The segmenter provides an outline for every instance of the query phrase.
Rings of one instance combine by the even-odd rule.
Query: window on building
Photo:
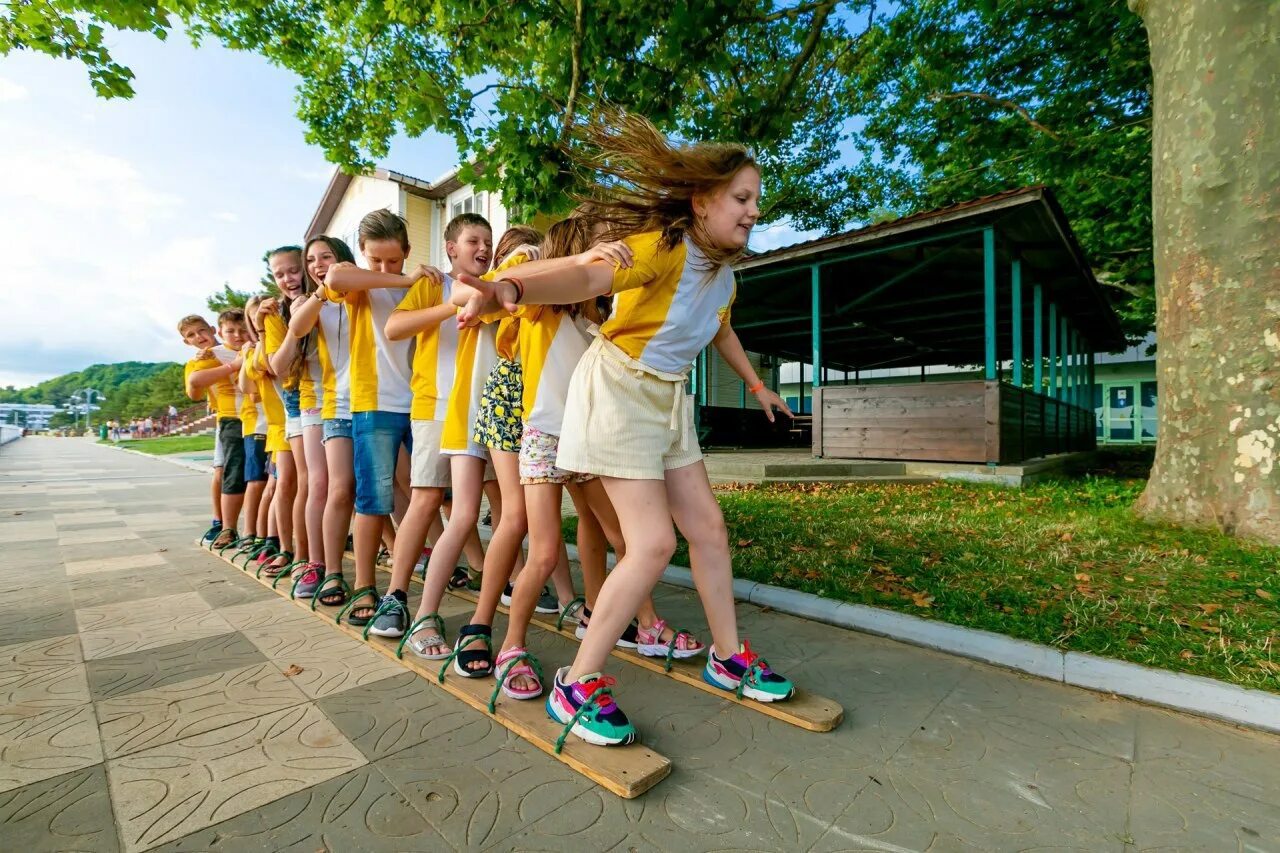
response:
[[[1142,440],[1155,439],[1157,434],[1157,381],[1142,381],[1140,388],[1140,399],[1141,436]]]
[[[484,193],[477,193],[454,202],[451,208],[451,218],[464,213],[483,213],[484,209]]]

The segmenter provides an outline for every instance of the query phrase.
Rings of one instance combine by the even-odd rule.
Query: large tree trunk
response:
[[[1275,0],[1128,0],[1144,21],[1150,42],[1153,71],[1153,209],[1158,342],[1159,436],[1154,469],[1136,508],[1144,517],[1184,524],[1217,526],[1229,533],[1280,543],[1280,3]]]

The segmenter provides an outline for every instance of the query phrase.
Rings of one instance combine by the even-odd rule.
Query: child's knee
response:
[[[668,530],[663,532],[656,532],[639,543],[628,543],[626,550],[627,555],[645,564],[655,564],[664,567],[669,563],[676,550],[676,539],[673,531]]]

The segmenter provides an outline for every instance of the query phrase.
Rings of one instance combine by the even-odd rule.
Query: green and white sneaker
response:
[[[593,673],[567,684],[563,680],[568,668],[564,667],[556,672],[552,688],[546,701],[546,709],[549,716],[561,724],[571,724],[570,732],[590,744],[603,746],[626,745],[634,742],[637,737],[636,729],[613,700],[610,687],[617,682],[611,677]]]
[[[735,692],[739,698],[745,697],[765,703],[786,700],[795,694],[793,683],[769,669],[767,662],[752,651],[747,641],[743,640],[742,646],[737,653],[728,658],[720,658],[713,649],[708,655],[708,660],[703,672],[704,681],[722,689]]]

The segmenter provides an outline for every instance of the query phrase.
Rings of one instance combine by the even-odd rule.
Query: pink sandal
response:
[[[537,660],[528,652],[527,648],[517,646],[501,651],[497,657],[494,666],[503,693],[510,698],[518,700],[527,700],[539,698],[543,692],[541,668]],[[534,689],[518,690],[511,686],[513,679],[520,676],[524,676],[533,680],[538,685]]]
[[[671,641],[663,641],[662,635],[667,626],[667,621],[659,619],[648,630],[642,627],[637,630],[637,650],[640,654],[651,657],[673,657],[677,659],[685,659],[693,657],[705,651],[705,647],[688,631],[675,631]]]

